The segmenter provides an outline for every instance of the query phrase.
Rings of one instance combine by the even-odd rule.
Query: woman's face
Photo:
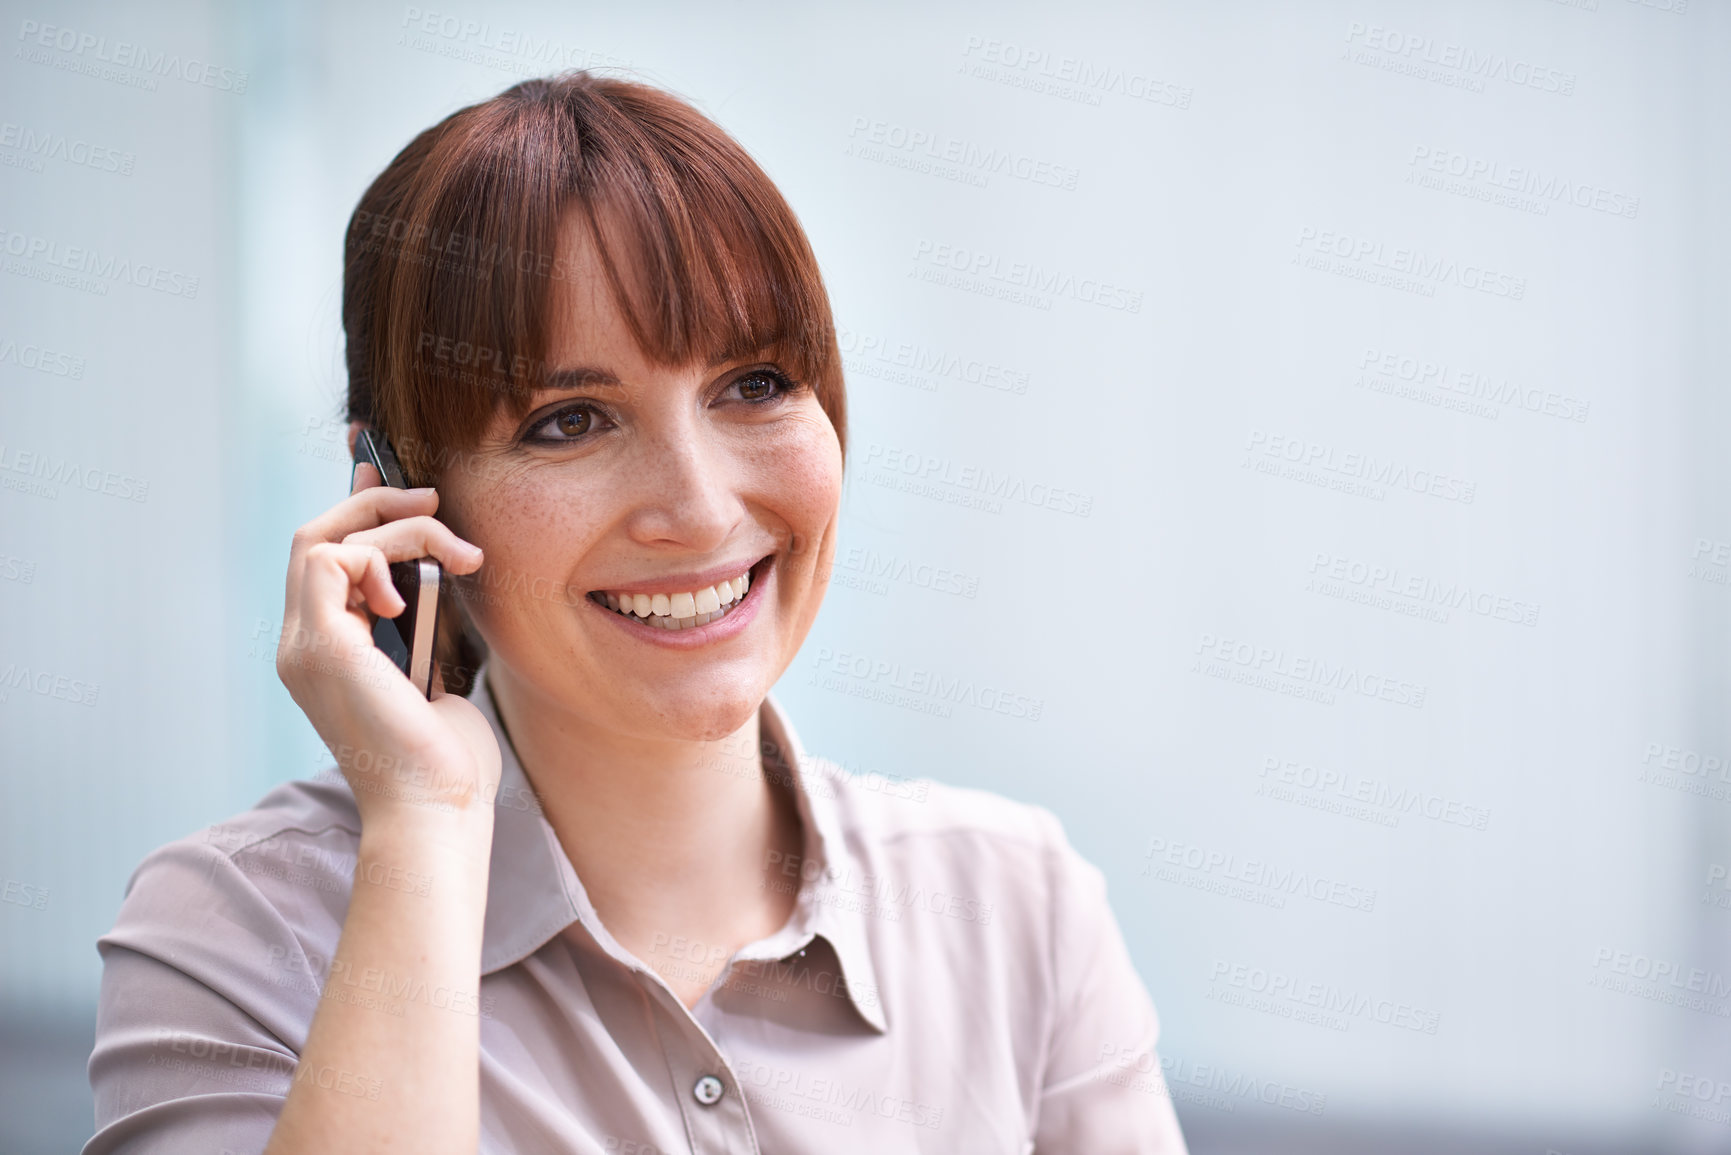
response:
[[[582,725],[645,737],[714,740],[742,727],[800,649],[822,601],[833,555],[843,471],[837,434],[809,384],[790,390],[774,364],[752,358],[672,369],[652,365],[639,351],[616,306],[579,218],[567,216],[558,254],[575,274],[552,285],[548,371],[573,374],[537,396],[520,422],[498,411],[476,452],[447,467],[439,481],[441,518],[486,555],[463,600],[492,653],[522,687]],[[690,615],[709,603],[702,591],[750,571],[744,599],[728,602],[728,589],[716,590],[724,614],[706,625],[670,631],[602,605],[591,592],[642,592],[655,612]]]

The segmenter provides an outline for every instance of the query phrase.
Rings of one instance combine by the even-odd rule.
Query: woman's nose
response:
[[[639,442],[643,451],[632,464],[625,488],[632,506],[628,527],[633,537],[645,542],[674,541],[696,550],[714,549],[729,539],[744,510],[738,491],[739,470],[722,439],[696,425],[664,430]]]

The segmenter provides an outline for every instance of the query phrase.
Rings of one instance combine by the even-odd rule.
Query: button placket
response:
[[[743,1095],[727,1061],[704,1027],[652,971],[638,976],[659,1008],[657,1031],[674,1083],[677,1110],[683,1116],[695,1151],[720,1155],[759,1155]]]

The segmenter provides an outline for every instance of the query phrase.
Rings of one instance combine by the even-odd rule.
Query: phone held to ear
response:
[[[391,563],[389,568],[394,587],[405,602],[405,609],[395,618],[375,617],[372,631],[375,644],[386,653],[421,693],[431,700],[442,571],[440,564],[429,556],[418,559]],[[403,472],[388,439],[380,432],[364,426],[355,440],[353,464],[369,463],[377,468],[386,485],[407,489]]]

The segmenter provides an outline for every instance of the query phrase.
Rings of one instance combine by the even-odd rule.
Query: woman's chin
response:
[[[736,733],[749,722],[761,703],[763,694],[750,695],[743,693],[699,702],[688,702],[656,717],[647,719],[655,732],[665,737],[697,742],[720,741]],[[640,726],[646,719],[641,713],[638,717]]]
[[[562,690],[566,708],[593,724],[646,738],[655,737],[688,741],[715,741],[735,733],[754,716],[780,672],[759,668],[756,662],[706,663],[701,667],[659,678],[643,670],[636,676],[608,678],[591,690]]]

